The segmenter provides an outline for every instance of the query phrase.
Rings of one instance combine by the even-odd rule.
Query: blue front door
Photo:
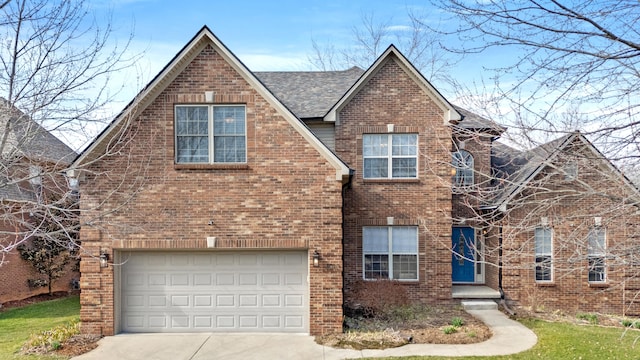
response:
[[[476,279],[474,278],[475,260],[475,244],[474,229],[470,227],[454,227],[452,230],[452,282],[472,283]]]

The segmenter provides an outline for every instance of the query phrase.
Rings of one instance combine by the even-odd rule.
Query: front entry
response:
[[[452,230],[452,282],[457,283],[472,283],[476,281],[474,272],[476,263],[476,255],[475,230],[470,227],[454,227]]]

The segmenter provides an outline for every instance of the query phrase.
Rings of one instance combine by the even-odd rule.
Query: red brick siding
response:
[[[341,330],[342,322],[342,231],[341,227],[342,185],[336,178],[336,170],[256,91],[211,47],[206,47],[182,72],[134,121],[127,134],[131,141],[121,145],[118,153],[93,164],[82,187],[85,221],[96,215],[93,227],[83,226],[81,237],[92,255],[97,256],[101,249],[126,248],[184,248],[197,249],[206,246],[205,238],[214,236],[228,248],[308,248],[310,256],[316,248],[322,255],[320,267],[310,267],[311,333],[316,335]],[[246,105],[247,166],[174,166],[174,105],[184,103],[204,103],[204,91],[215,91],[215,103],[237,103]],[[113,268],[99,269],[96,259],[86,256],[82,262],[82,307],[81,314],[83,333],[114,334],[114,309]]]
[[[633,300],[639,289],[637,283],[638,267],[627,266],[634,255],[628,253],[633,242],[637,242],[640,219],[634,206],[623,205],[621,199],[632,194],[614,173],[590,159],[582,159],[580,164],[578,181],[567,181],[551,167],[540,174],[533,183],[545,185],[549,192],[533,188],[526,191],[511,203],[518,204],[526,195],[528,204],[520,206],[515,206],[504,221],[504,280],[503,285],[507,298],[519,304],[549,311],[558,309],[574,312],[595,312],[617,314],[638,315],[640,308],[638,299]],[[588,283],[587,239],[589,231],[595,224],[594,217],[602,217],[602,225],[606,230],[607,247],[615,256],[607,260],[607,284]],[[535,283],[534,228],[541,225],[541,217],[546,217],[553,230],[554,279],[552,283]],[[561,161],[555,165],[559,170],[563,167]]]
[[[443,112],[428,95],[400,66],[394,57],[377,72],[351,101],[341,110],[336,128],[336,153],[356,171],[351,186],[345,191],[344,223],[345,283],[347,300],[355,300],[350,292],[355,281],[363,279],[362,258],[362,227],[369,225],[387,225],[387,217],[394,217],[394,225],[419,225],[419,281],[404,283],[412,300],[430,303],[451,300],[451,255],[449,251],[451,231],[450,152],[451,146],[451,129],[444,125]],[[369,133],[387,133],[387,124],[394,124],[394,133],[417,133],[419,140],[419,175],[416,181],[370,181],[362,179],[362,135]]]

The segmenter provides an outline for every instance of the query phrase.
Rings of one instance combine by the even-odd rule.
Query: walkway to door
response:
[[[500,295],[499,291],[493,289],[487,286],[481,285],[452,285],[452,298],[457,299],[499,299]]]

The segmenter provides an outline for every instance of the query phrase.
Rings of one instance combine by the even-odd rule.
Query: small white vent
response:
[[[210,248],[215,248],[216,246],[216,237],[207,237],[207,247]]]

